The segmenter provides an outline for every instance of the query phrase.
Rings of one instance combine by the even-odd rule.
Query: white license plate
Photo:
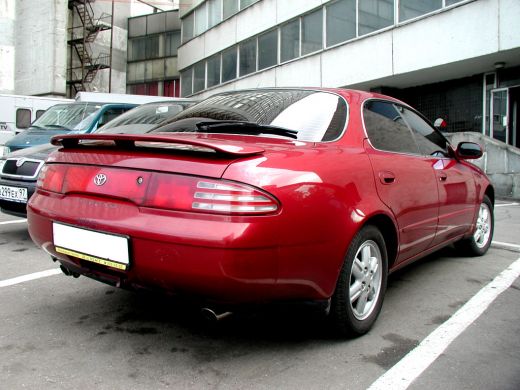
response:
[[[53,222],[53,241],[57,252],[106,266],[122,270],[126,270],[130,262],[129,257],[129,241],[128,237],[98,232]]]
[[[0,185],[0,199],[8,200],[23,203],[27,203],[27,188],[21,187],[14,187],[10,186]]]

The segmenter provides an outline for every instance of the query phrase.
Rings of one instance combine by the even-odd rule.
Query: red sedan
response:
[[[29,231],[33,240],[53,257],[67,275],[84,275],[119,287],[156,289],[199,297],[218,304],[237,304],[282,301],[312,301],[322,303],[340,334],[361,335],[369,330],[381,309],[389,273],[453,242],[470,255],[482,255],[489,249],[493,232],[494,189],[482,171],[466,161],[483,155],[479,145],[463,142],[455,148],[416,111],[402,102],[386,96],[352,90],[298,89],[293,88],[236,91],[215,95],[178,114],[171,123],[147,135],[121,134],[66,135],[54,137],[53,144],[62,146],[48,160],[39,177],[37,191],[28,204]]]

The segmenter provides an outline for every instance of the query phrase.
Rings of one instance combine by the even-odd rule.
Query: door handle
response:
[[[379,174],[379,178],[382,184],[386,184],[385,185],[394,183],[395,181],[395,176],[392,172],[386,171],[380,171]]]
[[[442,172],[440,173],[439,174],[439,180],[442,181],[446,181],[447,179],[447,174]]]

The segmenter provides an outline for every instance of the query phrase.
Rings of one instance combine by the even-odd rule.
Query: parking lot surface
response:
[[[385,374],[404,381],[408,368],[406,356],[432,344],[425,341],[457,320],[469,301],[500,275],[517,262],[520,256],[520,204],[502,201],[495,208],[496,226],[493,246],[485,256],[477,258],[463,257],[450,246],[390,276],[383,310],[373,329],[365,336],[351,340],[338,340],[329,335],[323,319],[304,310],[284,307],[264,307],[238,313],[209,328],[200,318],[197,308],[166,297],[120,290],[83,277],[76,279],[64,276],[46,254],[31,243],[25,221],[0,214],[0,388],[11,389],[33,388],[64,389],[238,389],[248,388],[271,389],[357,389],[376,388]],[[482,309],[483,313],[470,322],[423,370],[407,378],[410,389],[516,389],[520,387],[520,280],[516,277]]]

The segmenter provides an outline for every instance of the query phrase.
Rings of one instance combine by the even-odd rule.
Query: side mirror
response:
[[[434,127],[439,130],[445,129],[447,126],[447,122],[442,118],[437,118],[434,123]]]
[[[460,142],[457,147],[456,152],[456,156],[461,159],[477,159],[483,156],[483,152],[481,147],[479,144],[471,142]]]

